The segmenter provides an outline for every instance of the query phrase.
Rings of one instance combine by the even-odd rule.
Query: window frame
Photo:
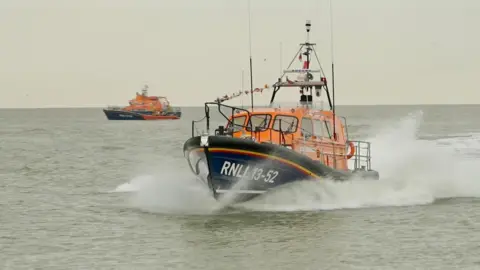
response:
[[[277,132],[281,132],[285,134],[289,134],[296,133],[298,129],[299,121],[297,117],[293,115],[282,114],[278,114],[273,118],[272,129],[272,130]],[[295,122],[294,129],[293,131],[286,131],[275,128],[275,124],[277,120],[278,117],[284,117],[293,118],[293,122]],[[281,120],[280,121],[281,123]]]
[[[307,137],[308,138],[314,135],[314,125],[312,117],[307,116],[303,116],[301,122],[301,132],[303,137]],[[304,128],[304,120],[306,120],[310,121],[310,126],[311,130],[309,131]],[[305,134],[308,132],[310,134]]]
[[[329,119],[325,119],[324,122],[328,136],[328,138],[330,138],[334,135],[332,135],[333,130],[333,126],[331,122],[330,123]]]
[[[250,114],[248,118],[247,125],[246,123],[245,129],[248,131],[252,131],[250,127],[253,127],[254,129],[253,131],[257,130],[255,129],[257,128],[252,126],[254,125],[251,125],[251,119],[254,117],[262,116],[266,116],[266,119],[268,119],[264,126],[264,127],[261,128],[260,131],[264,131],[269,129],[271,120],[272,120],[272,115],[268,113],[261,113],[257,114]]]
[[[323,139],[325,132],[325,127],[324,120],[318,119],[313,119],[314,125],[314,135],[317,137],[322,137]]]
[[[238,116],[233,116],[230,121],[229,120],[226,128],[228,128],[233,127],[233,132],[238,132],[245,128],[245,124],[247,117],[247,115],[240,115]],[[235,119],[240,119],[238,118],[243,118],[243,123],[241,124],[237,124],[235,123]],[[239,130],[238,128],[237,130],[235,129],[239,127],[242,128]]]

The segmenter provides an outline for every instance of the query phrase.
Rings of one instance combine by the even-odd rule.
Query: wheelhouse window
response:
[[[313,122],[311,118],[303,117],[305,118],[302,118],[301,128],[302,130],[302,135],[306,137],[309,137],[313,135]]]
[[[298,120],[297,118],[293,116],[281,115],[277,115],[274,120],[273,126],[272,130],[279,131],[283,133],[293,133],[297,131],[298,124]]]
[[[245,124],[246,118],[246,116],[236,116],[238,117],[234,117],[232,123],[233,121],[233,131],[236,132],[242,130]],[[227,126],[227,128],[231,128],[231,122],[229,122]]]
[[[251,115],[246,128],[249,131],[251,131],[252,126],[253,127],[253,131],[259,130],[262,131],[266,130],[269,126],[271,118],[271,115],[269,114],[254,114],[256,115]]]
[[[314,121],[314,132],[315,136],[322,137],[327,137],[329,136],[325,136],[325,125],[323,121],[317,119],[315,120]]]

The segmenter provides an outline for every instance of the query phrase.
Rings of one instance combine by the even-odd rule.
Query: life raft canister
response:
[[[350,141],[349,143],[348,141],[348,145],[350,150],[347,156],[346,157],[347,159],[351,159],[354,156],[355,152],[355,147],[354,143]]]

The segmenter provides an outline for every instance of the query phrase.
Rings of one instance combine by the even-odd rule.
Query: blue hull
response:
[[[113,110],[109,110],[105,109],[103,110],[108,120],[152,120],[151,117],[149,118],[151,119],[146,119],[144,116],[152,116],[152,112],[150,111],[129,111]],[[181,111],[176,111],[178,112],[173,112],[165,114],[165,115],[156,116],[152,119],[169,119],[173,116],[179,118],[181,118]]]
[[[184,144],[184,153],[192,171],[211,191],[216,200],[227,193],[235,194],[232,203],[247,201],[270,190],[296,181],[332,179],[340,181],[348,180],[351,175],[349,172],[336,170],[289,149],[277,145],[256,143],[248,140],[221,136],[208,136],[208,146],[202,145],[200,137],[193,137]]]
[[[108,120],[145,120],[142,116],[141,114],[137,113],[124,111],[114,110],[107,110],[105,109],[103,110]]]

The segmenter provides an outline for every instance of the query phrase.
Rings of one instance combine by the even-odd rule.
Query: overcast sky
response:
[[[248,75],[249,54],[247,0],[0,0],[0,107],[54,107],[123,105],[148,82],[151,95],[167,95],[172,103],[185,106],[196,105],[239,90],[241,86],[242,69],[245,69],[245,87],[249,86]],[[480,103],[480,0],[333,0],[336,99],[338,104],[425,104]],[[322,63],[329,77],[331,64],[330,37],[329,0],[251,0],[252,48],[254,67],[254,87],[275,83],[280,71],[280,43],[283,44],[283,65],[287,64],[305,38],[304,23],[309,18],[312,22],[312,41],[317,43]],[[298,99],[296,92],[279,96],[280,100]],[[257,95],[257,102],[264,103],[270,98],[268,94]]]

